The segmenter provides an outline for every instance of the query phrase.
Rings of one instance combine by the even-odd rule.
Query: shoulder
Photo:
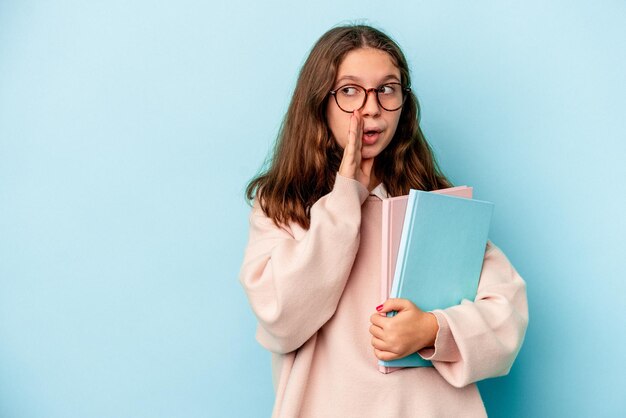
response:
[[[277,223],[267,215],[261,204],[259,197],[257,195],[253,201],[249,217],[250,227],[258,232],[266,231],[267,232],[272,231],[277,232],[281,231],[286,233],[293,237],[294,237],[294,231],[301,227],[294,223]]]
[[[506,263],[510,264],[509,260],[501,248],[496,245],[490,240],[488,240],[486,246],[485,254],[485,258],[493,259],[497,259]]]
[[[490,241],[488,241],[483,263],[483,267],[481,275],[481,281],[483,276],[485,279],[489,278],[498,277],[498,281],[517,281],[523,284],[523,279],[502,250]]]

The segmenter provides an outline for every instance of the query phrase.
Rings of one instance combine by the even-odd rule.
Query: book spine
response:
[[[423,192],[411,189],[409,193],[402,231],[400,244],[397,257],[394,277],[393,281],[394,289],[392,297],[396,298],[401,297],[402,281],[403,281],[406,264],[406,257],[411,240],[411,232],[415,218],[420,195]]]
[[[391,200],[383,200],[382,205],[382,235],[381,246],[382,250],[381,271],[381,278],[380,299],[382,304],[389,296],[389,285],[391,278],[389,272],[390,268],[391,248],[391,242],[390,237],[392,224],[391,223],[392,219],[391,212]]]

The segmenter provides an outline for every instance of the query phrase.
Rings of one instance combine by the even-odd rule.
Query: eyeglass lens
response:
[[[367,99],[367,95],[366,91],[363,87],[356,85],[345,85],[336,90],[335,96],[339,107],[346,112],[351,112],[364,106]],[[374,90],[376,94],[379,103],[382,108],[388,111],[398,110],[402,106],[404,99],[404,93],[401,84],[397,83],[390,83],[381,86]]]

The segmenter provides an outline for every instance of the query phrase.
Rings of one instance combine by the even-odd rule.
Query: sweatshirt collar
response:
[[[376,196],[382,200],[382,199],[386,199],[389,197],[386,189],[383,183],[382,182],[376,186],[370,193],[370,195],[372,195]]]

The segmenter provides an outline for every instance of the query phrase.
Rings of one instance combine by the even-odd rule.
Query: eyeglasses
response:
[[[390,111],[394,111],[398,110],[402,107],[407,95],[412,89],[404,87],[399,83],[387,83],[375,88],[366,89],[360,85],[352,84],[347,84],[329,92],[334,98],[339,108],[344,112],[351,113],[364,107],[370,92],[374,91],[379,105],[385,110]]]

